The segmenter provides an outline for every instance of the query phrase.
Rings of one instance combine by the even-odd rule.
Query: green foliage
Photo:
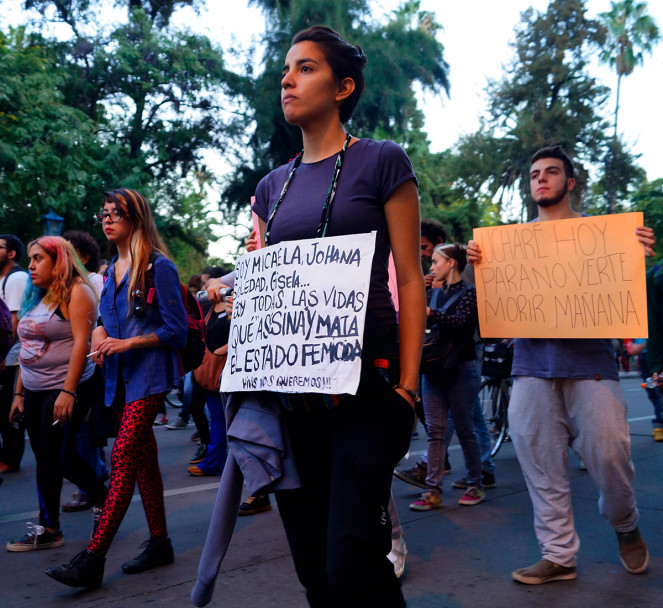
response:
[[[662,249],[663,237],[663,179],[658,179],[650,182],[644,182],[633,194],[631,198],[633,205],[632,210],[643,212],[645,224],[653,229],[656,237],[657,245],[654,249],[658,252],[652,261],[656,261],[663,257]]]
[[[624,0],[617,2],[611,1],[611,10],[600,14],[599,18],[606,29],[607,34],[601,57],[602,61],[611,65],[617,72],[617,85],[614,115],[614,128],[613,141],[605,162],[605,189],[608,201],[608,211],[612,213],[616,212],[620,187],[618,182],[623,176],[623,159],[619,157],[620,145],[618,141],[618,115],[622,77],[631,74],[635,67],[643,62],[645,52],[650,53],[655,45],[660,39],[660,33],[654,20],[647,13],[647,3],[630,0]]]
[[[100,202],[102,191],[117,187],[132,187],[144,193],[152,204],[160,227],[181,268],[204,260],[213,222],[204,208],[210,196],[210,179],[202,154],[209,149],[223,150],[227,136],[242,128],[224,113],[219,100],[241,87],[241,79],[225,70],[221,50],[204,37],[173,29],[168,23],[178,6],[198,6],[199,0],[132,0],[115,3],[126,8],[126,21],[105,29],[94,21],[96,4],[85,0],[52,1],[32,0],[25,5],[38,11],[47,19],[68,23],[73,37],[67,41],[48,39],[19,30],[3,36],[0,51],[3,86],[0,96],[0,184],[2,191],[0,214],[4,227],[16,226],[16,233],[27,238],[39,233],[38,216],[50,207],[65,217],[65,228],[91,229],[90,221]],[[100,229],[94,235],[103,240]]]
[[[603,30],[597,22],[586,18],[584,0],[552,0],[544,14],[530,8],[523,13],[514,44],[515,60],[502,81],[491,83],[488,89],[490,100],[488,111],[489,135],[499,137],[499,149],[502,159],[499,176],[500,186],[507,190],[518,187],[522,200],[527,202],[527,217],[531,220],[536,214],[536,205],[530,200],[528,175],[531,155],[542,146],[560,144],[578,163],[599,161],[603,155],[606,126],[599,113],[607,98],[608,91],[590,74],[588,64],[592,48],[603,41]],[[580,172],[575,197],[577,203],[587,184]]]

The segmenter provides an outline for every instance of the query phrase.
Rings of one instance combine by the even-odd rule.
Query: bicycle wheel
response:
[[[495,456],[499,450],[502,444],[508,437],[508,418],[507,413],[512,381],[511,379],[491,378],[487,378],[481,385],[479,395],[482,409],[491,438],[491,456]]]

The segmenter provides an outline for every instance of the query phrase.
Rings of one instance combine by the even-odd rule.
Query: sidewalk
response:
[[[535,586],[518,585],[509,578],[512,570],[538,561],[539,554],[532,527],[531,504],[510,442],[504,445],[497,458],[497,489],[487,490],[487,500],[472,508],[455,504],[462,491],[451,489],[451,480],[464,475],[460,450],[451,450],[452,473],[445,483],[444,508],[420,514],[407,509],[420,490],[394,479],[393,492],[405,531],[409,555],[402,586],[410,608],[527,608],[531,607],[630,608],[660,605],[663,594],[663,443],[655,443],[651,436],[651,407],[637,377],[625,377],[621,382],[629,405],[633,458],[636,468],[636,489],[641,516],[641,528],[652,554],[648,575],[630,576],[620,565],[614,531],[598,516],[596,488],[572,454],[569,461],[576,523],[582,541],[578,580]],[[15,554],[0,549],[2,576],[2,608],[101,607],[130,608],[146,606],[170,608],[190,606],[189,598],[216,491],[216,478],[190,478],[183,463],[194,451],[187,432],[156,429],[166,490],[169,530],[176,552],[176,564],[132,577],[121,573],[121,563],[139,553],[138,545],[147,538],[144,517],[138,501],[132,504],[109,555],[102,589],[89,592],[66,588],[45,577],[43,569],[67,560],[84,547],[92,525],[90,513],[63,514],[62,522],[66,545],[54,550]],[[211,606],[234,608],[304,608],[308,605],[295,575],[276,507],[270,512],[238,520],[236,533],[218,579]],[[0,491],[0,540],[23,533],[25,520],[35,521],[34,465],[29,447],[22,472],[6,476]],[[425,449],[424,438],[412,441],[412,453]],[[71,486],[66,483],[62,502],[70,497]],[[406,465],[416,461],[414,453]]]

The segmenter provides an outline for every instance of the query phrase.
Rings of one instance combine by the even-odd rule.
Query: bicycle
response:
[[[491,438],[491,456],[495,456],[504,442],[509,439],[508,424],[508,409],[513,380],[511,376],[511,369],[513,357],[513,347],[503,341],[495,343],[485,343],[482,358],[482,376],[485,378],[480,386],[479,396],[483,413]]]
[[[513,380],[511,377],[487,377],[482,383],[480,387],[479,396],[483,413],[490,434],[492,446],[491,451],[491,456],[496,456],[503,443],[509,439],[508,420],[508,409]]]

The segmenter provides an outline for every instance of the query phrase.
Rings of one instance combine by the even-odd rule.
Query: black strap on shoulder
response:
[[[5,276],[2,282],[1,288],[3,296],[5,295],[5,290],[7,281],[10,275],[11,275],[17,272],[27,272],[21,267],[17,265],[14,265],[8,272]]]

